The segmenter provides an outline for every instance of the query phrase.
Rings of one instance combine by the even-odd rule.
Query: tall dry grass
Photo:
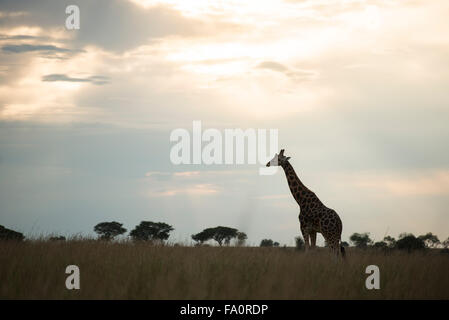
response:
[[[0,298],[5,299],[449,299],[449,255],[437,253],[411,253],[393,252],[389,254],[377,251],[348,250],[346,261],[337,260],[324,249],[306,253],[289,248],[212,247],[154,246],[143,243],[121,242],[104,242],[92,240],[52,241],[0,242]],[[72,264],[80,266],[81,290],[67,290],[65,286],[65,267]],[[381,290],[366,290],[365,285],[365,267],[372,264],[379,266]]]

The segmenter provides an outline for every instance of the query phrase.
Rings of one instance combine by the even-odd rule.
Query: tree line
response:
[[[163,241],[169,239],[170,232],[174,230],[174,228],[166,223],[160,222],[143,221],[131,231],[129,235],[133,240],[141,240],[145,241],[154,240],[158,240]],[[127,232],[127,229],[123,227],[123,224],[115,221],[110,222],[101,222],[94,226],[94,232],[98,234],[100,240],[108,241],[114,239],[114,238]],[[16,240],[21,241],[25,239],[25,237],[22,233],[8,229],[0,225],[0,240]],[[65,236],[53,236],[48,239],[54,241],[66,240]]]
[[[210,240],[214,240],[221,246],[224,244],[229,245],[231,240],[236,239],[239,246],[243,245],[247,239],[247,235],[245,233],[233,228],[227,227],[219,226],[212,228],[207,228],[200,232],[191,236],[192,240],[194,240],[197,245],[202,245],[206,241]]]
[[[191,236],[198,246],[209,240],[215,240],[220,246],[225,245],[229,245],[232,239],[236,239],[236,244],[240,246],[245,244],[247,237],[246,233],[242,232],[237,229],[223,226],[219,226],[212,228],[207,228],[200,232]],[[168,239],[171,233],[174,229],[172,225],[162,222],[143,221],[129,232],[129,237],[135,241],[145,241],[162,242]],[[93,230],[98,236],[98,240],[110,241],[117,237],[126,233],[127,229],[123,227],[123,224],[115,221],[109,222],[101,222],[94,226]],[[0,240],[16,240],[21,241],[25,239],[23,233],[8,229],[0,225]],[[62,241],[67,239],[63,236],[53,236],[48,239],[54,241]]]
[[[411,251],[436,248],[440,248],[449,253],[449,236],[445,241],[440,241],[437,236],[429,232],[424,235],[421,235],[417,237],[410,233],[401,233],[396,241],[395,237],[385,236],[382,241],[378,241],[376,242],[371,239],[369,233],[365,232],[366,233],[355,233],[350,236],[350,243],[344,241],[340,242],[342,246],[348,247],[352,246],[361,249],[365,249],[370,248],[377,249],[390,250],[394,249]],[[278,247],[279,243],[270,239],[263,239],[260,243],[260,247]],[[297,249],[304,249],[304,240],[299,236],[295,238],[295,244]]]
[[[170,235],[170,232],[174,230],[172,226],[166,223],[161,222],[143,221],[138,225],[134,229],[130,231],[129,235],[133,240],[138,241],[163,241],[168,239]],[[127,232],[127,229],[123,228],[123,224],[115,221],[110,222],[103,222],[99,223],[94,227],[94,231],[99,235],[99,239],[108,241],[114,239],[114,238]]]
[[[410,233],[402,233],[399,235],[397,240],[393,237],[389,236],[385,236],[383,240],[375,242],[370,238],[370,234],[365,232],[366,233],[355,233],[351,235],[349,239],[355,247],[364,249],[367,248],[372,248],[388,250],[389,249],[395,249],[411,251],[416,250],[422,250],[428,248],[444,248],[445,250],[449,249],[449,236],[445,241],[440,241],[437,236],[429,232],[423,235],[417,237]],[[349,245],[347,242],[345,245]]]
[[[417,237],[410,233],[401,233],[397,240],[390,236],[386,236],[380,241],[375,242],[370,238],[370,234],[366,232],[364,233],[354,233],[350,236],[349,240],[353,247],[361,249],[371,248],[388,250],[395,249],[411,251],[432,248],[442,248],[449,252],[449,236],[445,241],[440,241],[437,236],[429,232],[423,235]],[[198,245],[202,245],[209,240],[215,241],[219,246],[229,245],[233,239],[237,246],[243,246],[248,238],[246,233],[234,228],[222,226],[207,228],[196,234],[191,235],[191,239]],[[144,241],[163,242],[169,238],[170,234],[174,229],[173,226],[163,222],[141,221],[134,229],[129,232],[129,237],[135,241]],[[101,222],[94,226],[94,232],[97,233],[100,240],[109,241],[127,232],[122,223],[113,221],[111,222]],[[21,241],[26,238],[22,233],[8,229],[0,225],[0,240],[12,240]],[[269,239],[263,239],[260,243],[260,247],[279,247],[280,243]],[[304,240],[299,236],[295,238],[295,244],[297,249],[304,249]],[[64,236],[53,236],[48,239],[54,241],[66,240]],[[347,241],[341,241],[343,246],[351,246]]]
[[[243,245],[248,236],[244,233],[234,228],[220,226],[212,228],[207,228],[200,232],[191,236],[198,246],[209,240],[215,240],[220,246],[225,245],[229,245],[232,239],[237,239],[237,245]],[[170,234],[174,229],[171,225],[161,222],[142,221],[139,225],[134,228],[128,235],[135,241],[164,241],[168,239]],[[111,240],[117,236],[124,234],[127,230],[119,223],[114,221],[112,222],[103,222],[98,224],[94,227],[94,231],[98,234],[100,239],[105,240]]]

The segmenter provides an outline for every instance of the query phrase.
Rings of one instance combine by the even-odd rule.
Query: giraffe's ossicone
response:
[[[321,232],[329,248],[337,254],[341,253],[344,257],[344,248],[341,244],[342,222],[338,214],[332,209],[325,206],[314,193],[304,185],[298,177],[289,161],[290,157],[284,156],[284,149],[282,149],[279,154],[276,154],[272,160],[267,163],[267,167],[275,165],[282,167],[285,173],[290,190],[293,196],[300,208],[300,212],[299,216],[300,228],[304,239],[306,251],[311,247],[315,247],[316,243],[316,234]]]

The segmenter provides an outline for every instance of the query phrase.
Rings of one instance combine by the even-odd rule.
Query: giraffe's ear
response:
[[[286,160],[287,161],[292,157],[287,157]]]

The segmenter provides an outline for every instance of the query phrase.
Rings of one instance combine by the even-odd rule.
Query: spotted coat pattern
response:
[[[325,206],[316,195],[301,182],[288,160],[281,163],[286,176],[290,190],[300,208],[299,220],[300,222],[300,227],[305,243],[306,251],[311,247],[315,247],[316,243],[316,234],[321,233],[330,249],[339,255],[342,229],[342,223],[338,214],[332,209]]]

